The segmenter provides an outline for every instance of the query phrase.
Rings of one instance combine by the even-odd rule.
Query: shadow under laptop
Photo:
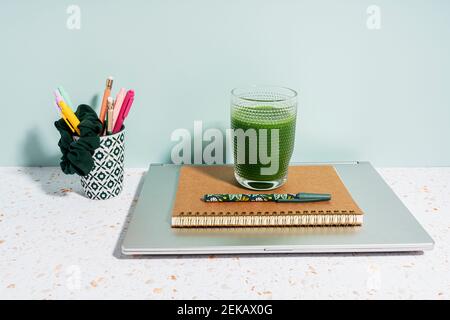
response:
[[[216,258],[234,258],[238,257],[243,258],[261,258],[274,257],[272,258],[283,257],[308,257],[312,258],[316,257],[320,258],[321,257],[358,257],[381,256],[400,256],[423,255],[423,251],[416,251],[412,252],[386,252],[350,253],[267,253],[255,254],[223,255],[195,256],[196,257],[209,258],[207,259]],[[157,258],[161,259],[165,258],[164,256],[160,256]],[[194,257],[194,256],[184,256],[187,258]]]
[[[59,164],[61,155],[59,151],[50,151],[43,139],[41,131],[37,126],[27,131],[22,146],[21,154],[22,162],[22,168],[18,169],[21,173],[27,175],[31,182],[41,189],[47,195],[53,197],[63,197],[67,196],[72,192],[83,195],[83,193],[78,176],[72,175],[65,175],[60,169]],[[54,144],[57,148],[57,139]]]
[[[299,257],[312,258],[316,257],[318,258],[325,257],[330,258],[334,257],[338,258],[345,257],[360,257],[362,258],[374,256],[418,256],[423,255],[423,251],[415,251],[411,252],[384,252],[362,253],[272,253],[250,254],[222,254],[206,255],[208,254],[200,255],[151,255],[134,255],[128,256],[123,254],[119,257],[115,255],[118,259],[141,259],[145,260],[162,259],[234,259],[238,258],[245,259],[272,258],[293,257],[291,258]]]

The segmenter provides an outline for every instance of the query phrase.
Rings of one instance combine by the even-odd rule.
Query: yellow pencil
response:
[[[107,81],[106,82],[106,86],[105,88],[101,106],[99,118],[102,123],[103,124],[104,124],[107,111],[107,99],[110,95],[111,94],[111,90],[113,83],[113,77],[108,77]]]
[[[79,119],[77,118],[75,114],[71,109],[64,101],[65,100],[60,100],[59,99],[58,104],[61,109],[61,112],[64,119],[70,123],[70,125],[75,131],[78,135],[80,135],[80,131],[78,127],[80,123]]]

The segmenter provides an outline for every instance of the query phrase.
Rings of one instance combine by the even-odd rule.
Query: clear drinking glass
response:
[[[289,163],[294,147],[297,109],[297,94],[294,90],[282,87],[262,86],[251,86],[233,89],[231,93],[231,126],[233,130],[234,159],[235,177],[240,184],[247,188],[255,190],[269,190],[277,188],[286,182]]]

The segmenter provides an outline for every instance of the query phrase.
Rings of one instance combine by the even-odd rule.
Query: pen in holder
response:
[[[100,136],[100,145],[95,151],[93,156],[94,162],[94,166],[87,176],[81,177],[81,184],[87,197],[96,200],[104,200],[112,198],[120,194],[123,188],[124,172],[124,151],[125,129],[123,126],[121,131],[115,134],[111,135]]]
[[[60,134],[58,145],[62,155],[60,163],[61,170],[66,174],[76,174],[81,176],[81,184],[87,198],[98,200],[106,200],[119,195],[123,188],[124,172],[124,149],[125,129],[123,123],[129,112],[134,100],[134,90],[128,90],[125,95],[125,89],[121,89],[115,101],[111,96],[113,77],[108,77],[100,111],[100,117],[89,105],[83,104],[79,105],[75,113],[71,108],[72,103],[66,91],[60,86],[54,92],[56,108],[61,118],[53,123]],[[108,121],[105,122],[105,115]]]

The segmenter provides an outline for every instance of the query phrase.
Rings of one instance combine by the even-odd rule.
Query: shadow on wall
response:
[[[57,141],[55,141],[55,151],[51,153],[48,152],[44,146],[43,140],[40,132],[39,128],[35,127],[28,130],[26,134],[24,142],[22,146],[22,152],[21,157],[23,166],[29,167],[38,166],[55,166],[59,164],[60,156],[59,149],[57,146]]]
[[[95,94],[90,101],[90,105],[94,111],[98,112],[100,108],[100,103],[101,101],[99,99],[99,95],[97,94]]]
[[[60,159],[61,155],[59,148],[57,145],[59,139],[59,135],[55,140],[51,150],[55,151],[51,153],[47,152],[44,146],[43,139],[39,128],[35,126],[27,131],[22,148],[22,152],[21,156],[22,162],[22,166],[30,167],[43,166],[59,166]],[[92,96],[89,102],[91,107],[97,112],[100,107],[100,99],[98,93]],[[56,128],[52,127],[56,133]]]
[[[59,166],[61,154],[57,145],[57,139],[54,143],[53,153],[50,153],[46,150],[39,128],[35,127],[27,130],[24,142],[22,146],[22,154],[21,154],[23,166],[28,167],[38,167],[36,168],[23,168],[22,172],[26,174],[32,183],[37,184],[45,194],[53,196],[66,196],[70,192],[83,193],[78,176],[74,176],[64,175]]]
[[[297,128],[296,139],[296,143],[291,160],[293,163],[302,162],[351,162],[359,160],[368,160],[364,158],[362,150],[359,150],[351,146],[352,142],[342,141],[337,142],[332,135],[332,133],[326,133],[326,136],[316,134],[312,132],[306,132],[301,129],[303,128]],[[358,139],[363,139],[363,137],[358,137]]]

